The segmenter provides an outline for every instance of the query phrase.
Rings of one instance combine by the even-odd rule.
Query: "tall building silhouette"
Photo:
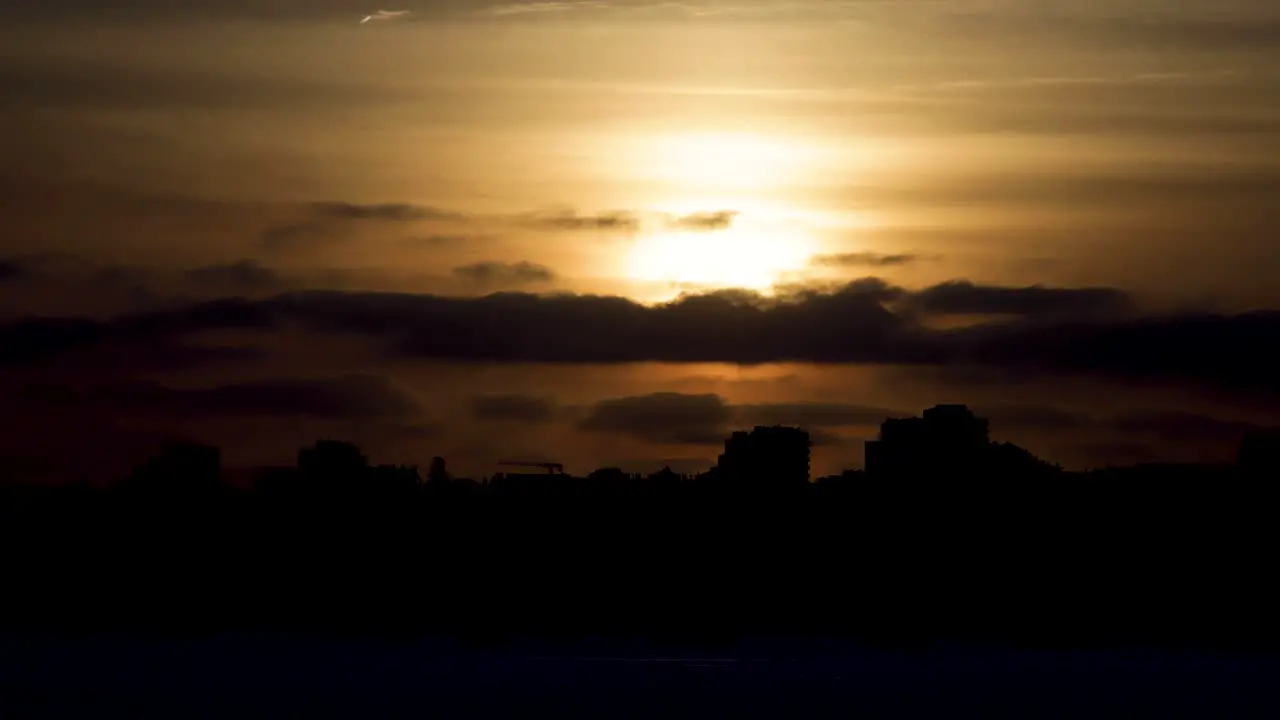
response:
[[[719,475],[734,484],[755,486],[764,485],[804,485],[810,481],[811,441],[808,432],[798,428],[779,426],[757,426],[751,432],[739,431],[726,440],[724,452],[719,456],[716,468]]]
[[[170,441],[165,443],[158,454],[151,458],[135,472],[132,480],[135,485],[158,491],[182,491],[205,490],[217,487],[221,481],[221,452],[218,447],[194,443]]]
[[[865,443],[865,470],[870,475],[884,477],[908,476],[945,469],[952,471],[973,468],[982,461],[989,447],[989,421],[978,417],[966,405],[939,405],[924,411],[922,417],[886,419],[881,426],[879,439]]]

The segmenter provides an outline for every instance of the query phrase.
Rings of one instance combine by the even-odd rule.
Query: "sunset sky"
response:
[[[993,434],[1072,468],[1151,460],[1227,460],[1246,429],[1280,421],[1280,224],[1280,5],[1259,0],[921,0],[493,2],[447,0],[371,5],[351,0],[0,0],[0,419],[0,465],[13,477],[81,479],[126,467],[172,433],[220,444],[229,467],[291,462],[297,447],[324,435],[359,441],[376,461],[420,464],[442,454],[457,472],[481,476],[509,457],[562,461],[575,473],[599,467],[705,469],[727,431],[757,423],[801,423],[816,434],[815,472],[857,467],[882,418],[943,402],[965,402],[991,417]]]

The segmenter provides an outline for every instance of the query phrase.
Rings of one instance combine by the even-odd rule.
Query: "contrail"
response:
[[[364,16],[358,23],[365,24],[372,20],[389,20],[409,14],[410,10],[399,10],[395,11],[379,10],[372,14]]]

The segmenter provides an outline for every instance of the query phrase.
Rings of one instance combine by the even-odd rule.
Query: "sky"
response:
[[[816,474],[857,467],[881,420],[944,402],[965,402],[990,418],[993,434],[1074,469],[1146,461],[1226,461],[1245,430],[1280,424],[1280,282],[1280,8],[1262,1],[871,0],[794,2],[411,2],[382,6],[348,0],[0,1],[0,407],[0,466],[10,478],[81,480],[124,471],[169,436],[219,443],[231,468],[291,462],[298,447],[323,436],[356,440],[376,461],[420,464],[439,454],[460,474],[490,475],[499,459],[553,460],[578,473],[603,465],[693,471],[711,466],[728,431],[761,423],[801,424],[813,431]]]

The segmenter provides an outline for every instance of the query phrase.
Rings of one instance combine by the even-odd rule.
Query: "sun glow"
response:
[[[719,132],[689,132],[663,135],[644,139],[635,148],[635,160],[630,164],[634,172],[653,180],[688,191],[741,190],[768,188],[797,180],[799,175],[814,162],[812,149],[792,139],[747,133]]]
[[[766,290],[779,281],[784,273],[802,271],[812,253],[808,243],[796,239],[772,237],[743,230],[734,229],[715,233],[689,233],[681,232],[657,234],[637,239],[628,260],[628,276],[640,281],[758,290]]]

